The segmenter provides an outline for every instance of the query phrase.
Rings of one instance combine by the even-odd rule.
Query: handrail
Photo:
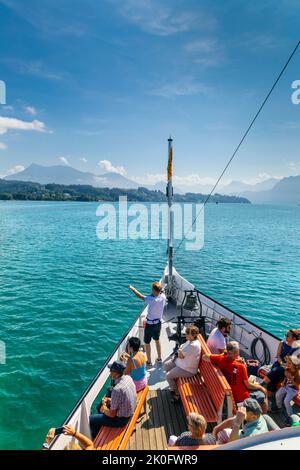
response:
[[[263,327],[257,325],[253,322],[240,314],[239,314],[228,307],[217,301],[213,299],[209,296],[196,288],[194,289],[200,294],[213,302],[221,307],[225,309],[234,315],[235,315],[243,320],[257,328],[258,328],[265,333],[277,340],[280,341],[280,338],[264,329]],[[207,302],[202,301],[203,304],[210,308],[212,308],[211,306],[206,303]]]

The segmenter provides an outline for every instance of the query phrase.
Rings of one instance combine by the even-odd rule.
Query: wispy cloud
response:
[[[32,26],[46,35],[57,36],[68,36],[81,37],[84,35],[88,34],[89,30],[82,20],[82,16],[80,16],[80,8],[74,9],[70,9],[70,5],[69,2],[58,2],[54,1],[50,2],[39,0],[32,0],[29,2],[22,2],[15,0],[1,0],[0,2],[10,8]],[[64,22],[66,17],[68,18],[68,23]]]
[[[20,62],[20,71],[22,74],[35,76],[41,78],[47,79],[48,80],[59,81],[63,79],[63,78],[62,74],[52,71],[41,61],[33,61],[29,62]]]
[[[24,108],[27,113],[33,116],[37,115],[38,113],[37,109],[35,107],[31,106],[25,106],[25,108]]]
[[[174,98],[182,96],[187,96],[203,94],[207,94],[212,91],[212,88],[204,84],[193,79],[187,78],[189,79],[184,79],[176,82],[166,83],[163,85],[153,89],[151,92],[152,95],[158,96],[166,98]]]
[[[6,171],[4,176],[10,176],[20,172],[24,170],[26,168],[22,165],[17,165],[13,167]]]
[[[124,167],[122,166],[115,166],[108,160],[102,160],[98,162],[98,166],[103,170],[106,172],[110,173],[114,173],[122,175],[126,175],[126,171]]]
[[[34,120],[30,122],[21,120],[20,119],[5,117],[1,117],[0,115],[0,135],[6,134],[5,133],[9,130],[16,130],[31,131],[44,132],[48,131],[44,123],[38,120]]]
[[[1,142],[0,143],[0,150],[6,150],[7,149],[7,145],[5,143]]]
[[[199,39],[186,43],[183,47],[184,51],[186,52],[193,63],[199,64],[205,67],[211,67],[218,66],[222,65],[225,61],[224,46],[215,39],[209,38],[204,39]]]
[[[4,111],[9,113],[13,113],[15,110],[13,106],[11,105],[4,105],[0,108]]]
[[[288,163],[288,167],[291,171],[296,172],[300,172],[300,161],[291,161],[289,162]]]
[[[66,157],[62,156],[60,156],[59,159],[60,162],[67,166],[70,166],[70,162],[69,161]]]
[[[247,47],[248,50],[256,51],[276,49],[282,45],[282,40],[278,37],[265,34],[257,34],[257,31],[252,33],[247,33],[244,37],[240,38],[239,45],[243,45],[243,48]]]
[[[86,163],[89,161],[84,157],[81,157],[80,160],[81,162]]]
[[[109,0],[116,8],[120,15],[143,31],[158,36],[167,36],[190,31],[194,29],[205,29],[214,27],[216,23],[215,19],[207,13],[199,12],[199,8],[196,10],[187,10],[179,12],[176,7],[172,2],[162,2],[158,0]]]
[[[207,185],[212,185],[215,183],[215,179],[210,177],[203,177],[198,174],[189,174],[191,175],[181,176],[173,175],[173,183],[182,187],[190,187],[198,185],[200,186]],[[154,185],[162,182],[166,182],[166,173],[157,173],[155,174],[147,174],[143,176],[130,176],[129,178],[133,181],[139,184],[144,185]]]
[[[237,128],[232,125],[222,122],[217,122],[215,123],[209,123],[204,126],[205,129],[212,131],[232,131],[237,130],[235,129]]]
[[[300,128],[300,122],[298,121],[288,121],[290,122],[279,123],[281,124],[276,124],[274,125],[275,129],[277,129],[281,131],[294,130],[299,130]]]

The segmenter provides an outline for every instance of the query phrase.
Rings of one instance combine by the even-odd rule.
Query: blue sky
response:
[[[174,138],[174,162],[177,186],[195,188],[202,184],[213,184],[292,49],[299,39],[300,5],[297,0],[260,1],[252,2],[237,0],[216,1],[184,0],[0,0],[0,80],[5,81],[7,89],[6,105],[0,105],[0,175],[12,173],[33,162],[45,165],[68,164],[81,170],[99,174],[110,169],[142,183],[156,183],[165,172],[167,153],[167,139],[170,133]],[[237,179],[253,183],[269,176],[279,177],[300,174],[300,106],[291,103],[292,82],[300,78],[300,49],[259,120],[223,181]]]

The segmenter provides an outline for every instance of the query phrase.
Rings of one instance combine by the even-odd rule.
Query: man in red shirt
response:
[[[250,397],[250,396],[258,401],[262,408],[263,413],[266,413],[268,409],[267,390],[258,383],[253,383],[249,381],[247,370],[243,360],[239,357],[240,351],[239,344],[234,341],[227,343],[227,353],[219,355],[212,354],[210,355],[203,355],[202,359],[210,362],[221,369],[228,382],[231,387],[234,398],[237,404]]]

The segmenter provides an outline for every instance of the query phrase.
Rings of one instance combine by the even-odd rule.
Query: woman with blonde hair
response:
[[[171,390],[174,394],[173,402],[179,402],[180,397],[176,383],[176,380],[180,377],[193,377],[198,371],[199,363],[201,352],[201,346],[198,337],[199,333],[199,329],[194,325],[186,328],[186,337],[187,341],[182,345],[181,345],[177,351],[176,357],[171,359],[165,363],[166,379],[167,380]]]
[[[216,444],[216,438],[211,434],[206,434],[207,423],[204,417],[201,415],[193,412],[189,414],[187,418],[188,426],[188,431],[183,433],[178,437],[172,435],[169,439],[168,445],[171,446],[177,445],[178,446],[191,446],[208,445],[212,445]]]

